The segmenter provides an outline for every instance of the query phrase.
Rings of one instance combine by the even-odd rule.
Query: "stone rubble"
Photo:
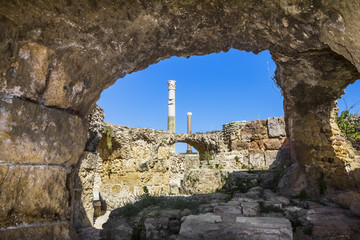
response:
[[[134,239],[134,235],[139,237],[135,239],[158,240],[168,239],[175,240],[211,240],[222,239],[226,240],[243,239],[258,240],[285,239],[305,240],[356,239],[360,236],[360,218],[349,211],[333,203],[331,199],[320,199],[316,202],[298,199],[289,199],[270,190],[256,186],[251,188],[245,193],[233,191],[225,193],[216,193],[195,195],[185,198],[195,200],[201,205],[196,209],[190,210],[183,206],[185,210],[179,209],[164,209],[154,206],[143,209],[136,216],[126,217],[121,215],[122,208],[117,209],[112,212],[108,221],[101,232],[102,239],[119,239],[126,240]],[[251,193],[252,198],[246,198],[246,193]],[[331,205],[325,205],[320,202],[331,202]]]

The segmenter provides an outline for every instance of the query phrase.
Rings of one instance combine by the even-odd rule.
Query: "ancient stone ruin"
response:
[[[291,164],[289,142],[285,135],[285,126],[283,118],[270,118],[266,120],[234,122],[224,125],[223,131],[205,133],[185,134],[176,134],[171,132],[140,128],[134,128],[102,122],[103,110],[98,106],[90,117],[92,141],[87,142],[92,143],[99,141],[97,148],[87,147],[79,162],[79,180],[75,189],[81,196],[81,204],[87,213],[75,218],[79,225],[84,227],[92,224],[86,220],[91,219],[94,213],[93,200],[101,200],[105,209],[109,211],[123,206],[143,194],[145,186],[150,194],[157,196],[168,195],[211,193],[221,189],[226,183],[226,178],[231,175],[235,176],[237,171],[279,169],[283,170]],[[195,154],[178,154],[171,150],[174,142],[185,142],[197,149],[199,153]],[[273,176],[266,181],[273,181]],[[276,183],[270,185],[276,188]]]
[[[0,239],[76,239],[75,227],[77,211],[88,208],[77,204],[87,186],[76,186],[79,169],[90,169],[97,164],[81,165],[79,160],[84,158],[84,149],[89,152],[92,145],[88,137],[88,122],[85,116],[92,111],[103,90],[128,73],[141,70],[161,60],[174,56],[202,55],[232,49],[250,51],[254,53],[269,50],[277,67],[275,77],[284,97],[284,118],[286,134],[293,164],[287,168],[279,184],[278,192],[287,196],[298,196],[305,188],[309,197],[316,198],[324,193],[320,186],[326,185],[326,194],[333,195],[344,192],[342,204],[356,212],[360,187],[360,169],[359,156],[340,132],[335,121],[335,103],[347,86],[360,78],[360,3],[355,0],[330,0],[308,1],[297,0],[231,1],[212,0],[206,1],[174,1],[170,0],[138,1],[29,1],[13,0],[0,3],[0,193]],[[188,138],[187,142],[194,145],[215,147],[211,141],[203,145],[196,139]],[[225,145],[236,148],[242,141],[228,143],[224,137]],[[244,219],[239,218],[237,223],[244,223]],[[188,218],[196,222],[198,218]],[[326,229],[333,229],[331,224]]]

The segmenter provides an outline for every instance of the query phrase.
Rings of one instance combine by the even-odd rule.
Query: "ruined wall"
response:
[[[176,163],[177,153],[171,152],[171,148],[169,143],[171,135],[167,132],[150,129],[134,128],[109,124],[106,125],[112,129],[113,134],[108,137],[105,133],[98,146],[98,151],[103,161],[101,169],[101,183],[99,190],[101,198],[105,200],[108,209],[113,209],[133,200],[144,193],[144,187],[146,187],[150,194],[157,195],[169,195],[174,187],[173,178],[174,167],[180,169],[175,173],[179,174],[191,167],[191,156],[182,156],[183,163],[179,164],[179,158]],[[111,147],[107,142],[110,137]],[[199,160],[197,156],[194,163]]]
[[[0,239],[25,239],[29,236],[37,236],[44,238],[55,235],[63,239],[68,239],[73,235],[71,230],[73,210],[73,174],[75,165],[83,151],[86,139],[87,127],[86,121],[79,117],[60,110],[43,107],[31,102],[15,98],[6,98],[0,105],[0,154],[0,201],[1,205],[0,216]]]
[[[229,172],[237,170],[262,169],[281,167],[290,160],[289,146],[285,144],[285,127],[283,118],[269,118],[269,120],[245,121],[226,124],[223,131],[207,133],[185,134],[175,134],[157,130],[122,126],[106,123],[105,131],[99,144],[97,150],[101,159],[100,174],[101,182],[98,188],[100,196],[106,204],[109,211],[133,200],[144,193],[144,186],[152,195],[188,194],[212,192],[224,186],[224,179]],[[171,151],[171,144],[178,142],[190,142],[196,145],[198,149],[205,151],[200,154],[178,154]],[[79,176],[87,175],[93,178],[93,173],[88,174],[88,169],[80,170]],[[227,136],[226,144],[223,136]]]

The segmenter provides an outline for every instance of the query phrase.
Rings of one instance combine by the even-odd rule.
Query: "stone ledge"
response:
[[[66,221],[60,221],[58,222],[51,222],[41,223],[25,224],[14,227],[0,229],[0,239],[3,240],[25,239],[38,240],[56,239],[67,240],[73,240],[78,238],[74,230],[70,225],[70,222]]]

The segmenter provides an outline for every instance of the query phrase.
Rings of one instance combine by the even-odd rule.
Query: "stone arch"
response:
[[[200,160],[205,160],[203,159],[207,156],[214,155],[220,152],[222,147],[223,148],[224,148],[222,138],[222,133],[220,132],[211,132],[207,133],[185,134],[172,134],[170,138],[169,143],[170,145],[179,142],[187,143],[193,147],[198,151]]]
[[[331,117],[334,102],[346,86],[360,77],[360,45],[358,41],[360,5],[355,1],[253,1],[159,1],[59,1],[52,3],[45,1],[27,2],[16,0],[3,2],[0,7],[0,58],[1,134],[0,142],[1,162],[0,180],[2,181],[0,202],[7,203],[0,217],[8,220],[0,223],[4,238],[20,238],[25,235],[28,228],[37,228],[36,234],[39,239],[59,229],[70,232],[73,195],[71,191],[73,187],[71,173],[84,148],[86,137],[86,122],[83,117],[90,112],[103,90],[111,85],[119,78],[169,57],[199,55],[228,50],[232,48],[257,53],[266,49],[270,50],[277,66],[276,79],[283,92],[287,133],[291,140],[292,157],[298,162],[288,172],[289,185],[283,186],[282,192],[293,195],[299,191],[299,186],[309,189],[313,195],[319,194],[314,184],[320,176],[325,177],[331,190],[354,187],[345,171],[346,160],[344,156],[339,157],[332,145],[331,134],[336,130]],[[37,176],[42,180],[24,200],[25,192],[34,186],[32,180],[28,180],[26,176]],[[31,227],[15,229],[9,228],[25,222]],[[54,178],[54,182],[50,182],[46,176]],[[34,201],[40,197],[44,198],[42,202]],[[342,188],[338,183],[345,183]]]

